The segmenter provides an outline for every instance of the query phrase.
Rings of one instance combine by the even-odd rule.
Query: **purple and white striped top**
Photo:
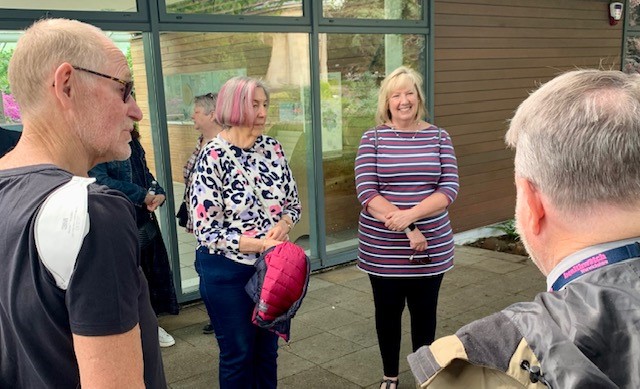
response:
[[[443,129],[433,126],[414,132],[400,132],[383,125],[377,128],[377,148],[373,129],[363,133],[355,162],[355,173],[357,196],[363,207],[359,219],[359,238],[358,267],[369,274],[393,277],[415,277],[436,275],[447,271],[453,267],[454,246],[453,237],[447,210],[441,214],[416,221],[416,225],[427,239],[428,251],[415,253],[414,262],[408,259],[414,253],[404,232],[391,231],[365,210],[367,203],[378,194],[401,209],[411,208],[433,193],[443,193],[452,202],[456,199],[459,189],[457,162],[449,134]],[[431,262],[423,264],[416,260],[427,261],[427,252]]]

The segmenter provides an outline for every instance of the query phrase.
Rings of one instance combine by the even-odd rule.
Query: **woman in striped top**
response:
[[[401,317],[406,301],[411,317],[412,350],[433,342],[435,335],[437,297],[444,273],[453,267],[454,244],[447,208],[456,198],[459,188],[456,159],[451,140],[446,131],[420,119],[426,116],[425,102],[422,90],[422,79],[418,73],[406,67],[399,67],[383,80],[378,96],[377,127],[366,132],[362,136],[355,165],[357,195],[363,207],[359,219],[359,242],[358,267],[369,274],[374,297],[376,326],[384,370],[382,388],[393,389],[397,387],[401,331]]]

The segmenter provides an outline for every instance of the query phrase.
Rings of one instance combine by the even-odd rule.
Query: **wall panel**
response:
[[[434,121],[451,134],[459,161],[461,189],[458,199],[451,209],[454,230],[458,232],[511,218],[515,201],[515,189],[513,183],[513,152],[504,148],[503,137],[511,117],[521,101],[538,86],[564,71],[576,68],[619,68],[622,39],[622,25],[612,26],[608,25],[607,0],[435,0],[435,91]]]

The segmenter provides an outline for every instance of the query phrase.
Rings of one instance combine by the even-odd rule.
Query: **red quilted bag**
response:
[[[284,314],[290,309],[295,302],[301,298],[306,287],[307,275],[308,269],[307,258],[302,248],[290,242],[286,242],[276,246],[269,252],[265,256],[266,271],[261,290],[256,314],[264,321],[272,321]]]

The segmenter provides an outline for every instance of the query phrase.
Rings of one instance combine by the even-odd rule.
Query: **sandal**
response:
[[[399,385],[399,379],[397,378],[395,379],[384,379],[381,381],[381,385],[384,384],[386,384],[384,388],[385,389],[391,389],[391,385],[393,384],[397,385],[396,386],[397,389]]]

